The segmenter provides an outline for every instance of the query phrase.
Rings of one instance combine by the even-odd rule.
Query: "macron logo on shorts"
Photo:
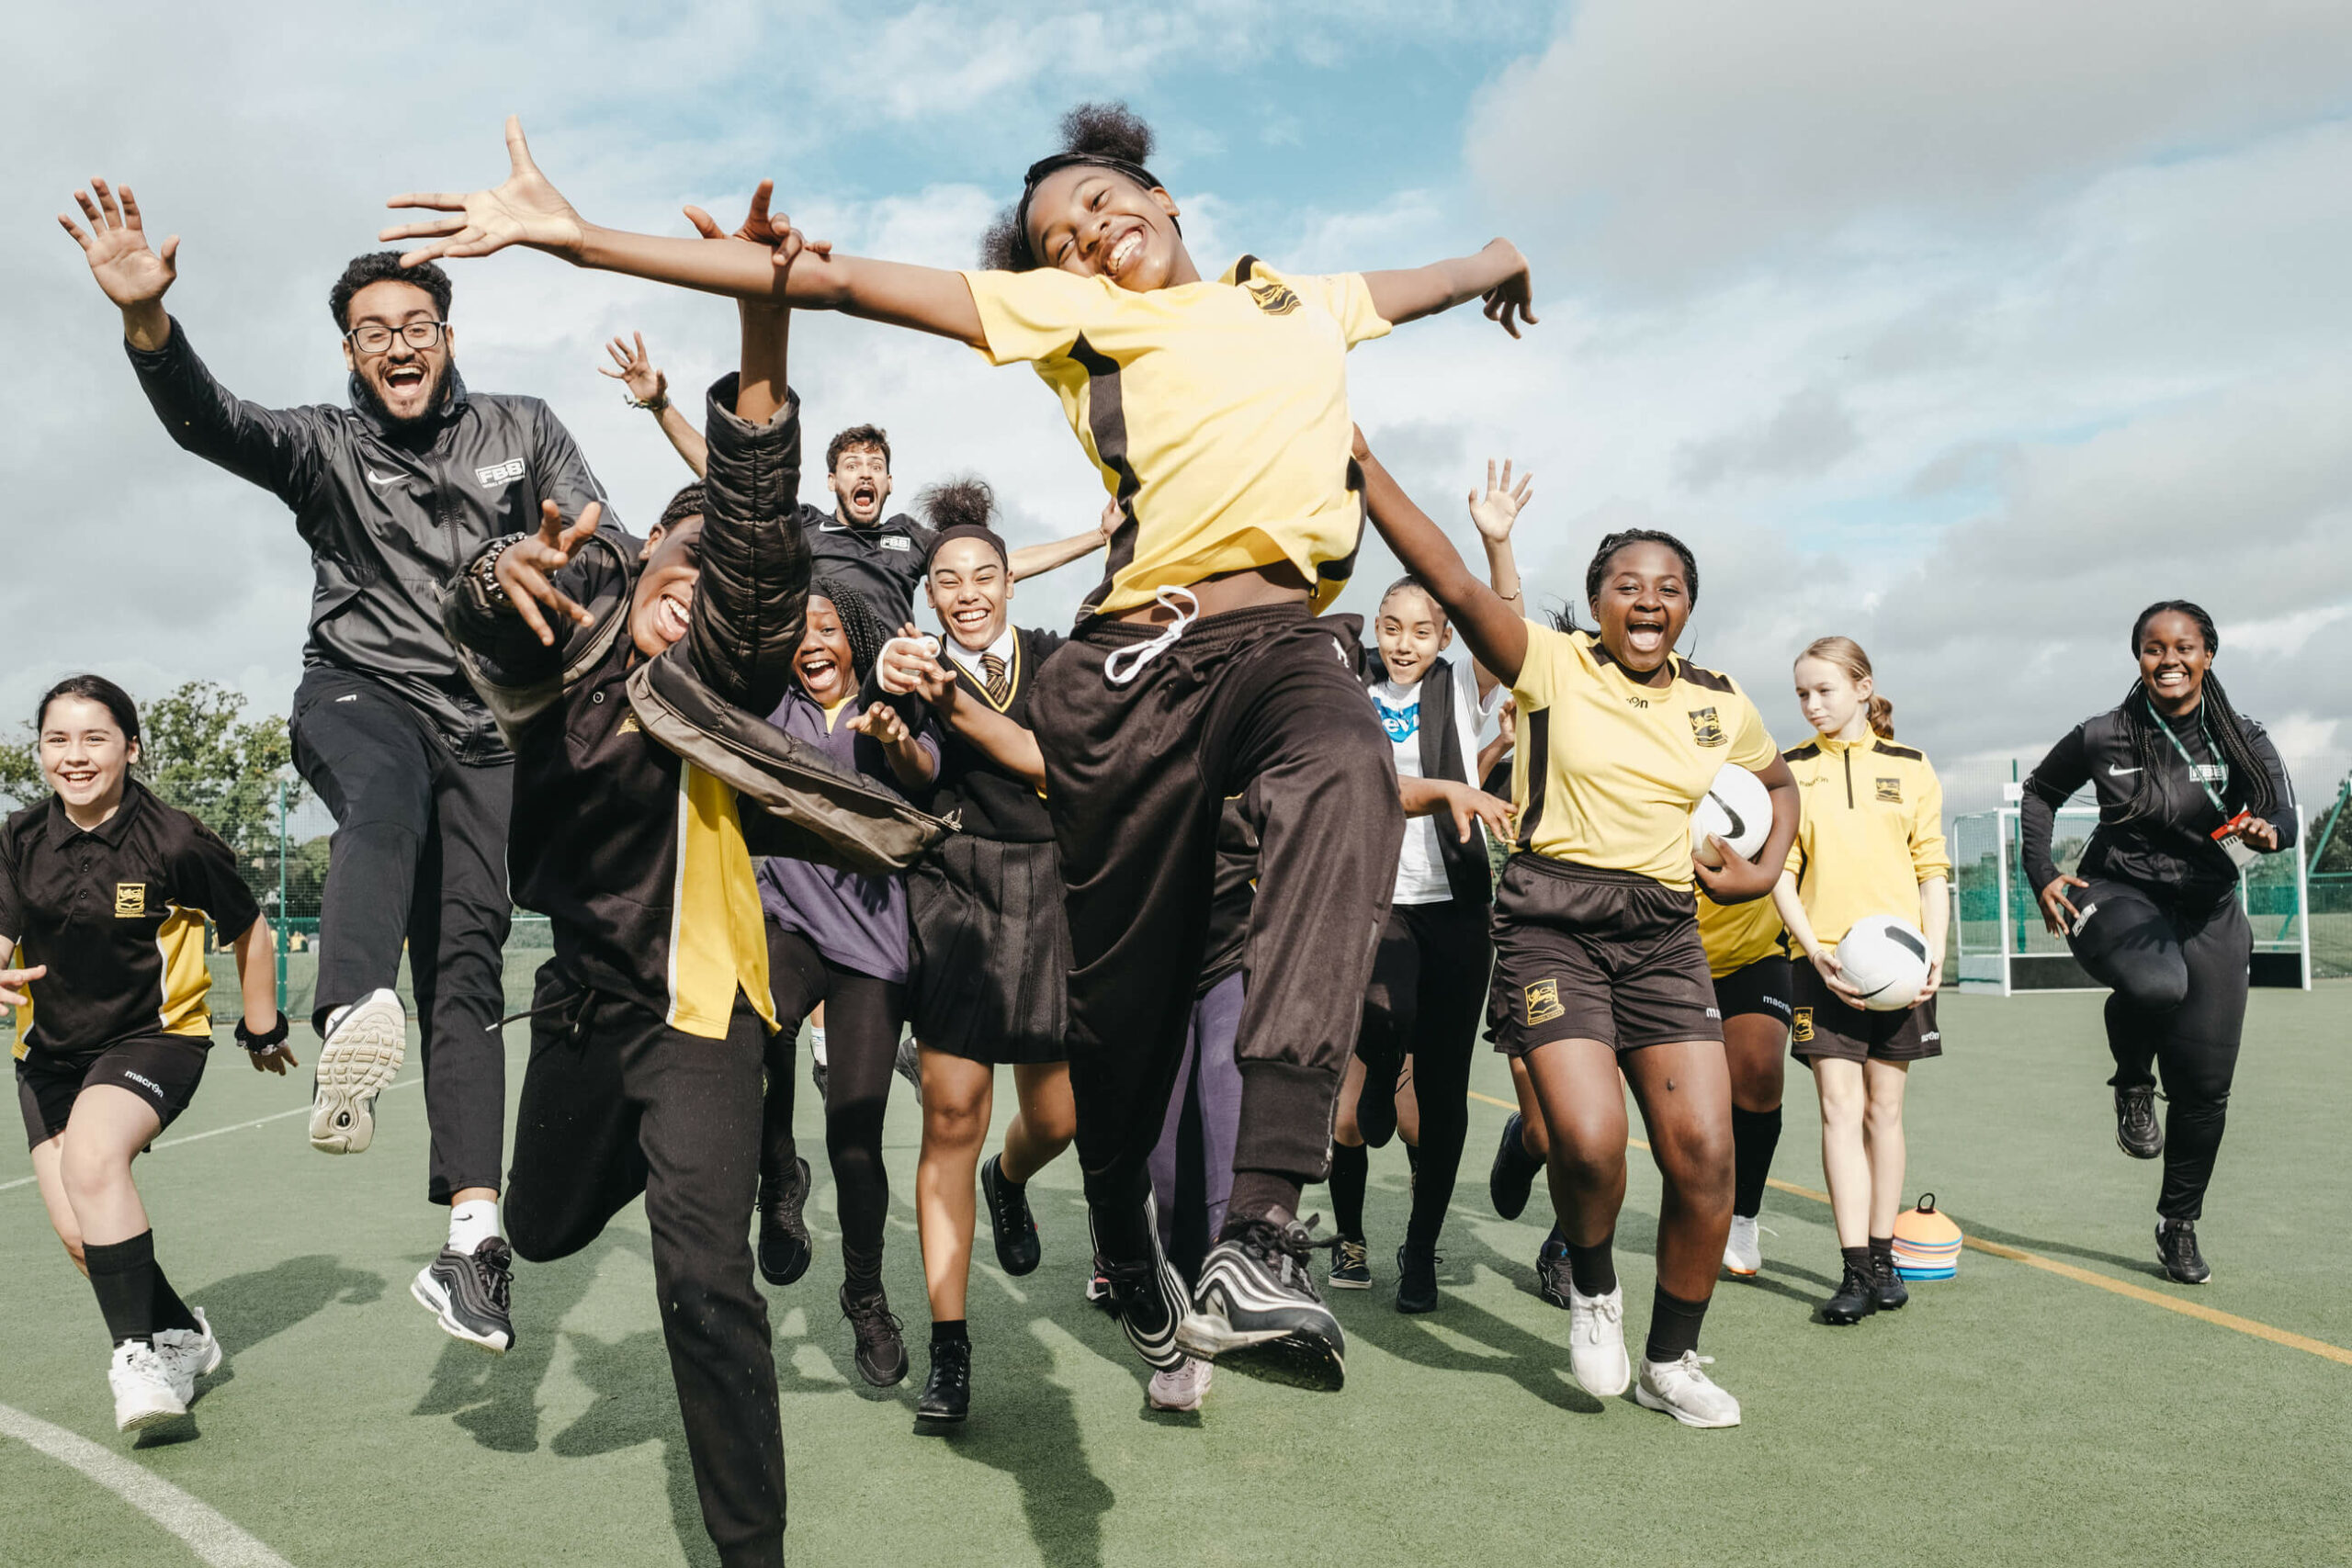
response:
[[[1791,1004],[1777,997],[1766,996],[1762,999],[1767,1006],[1786,1015],[1791,1012]]]
[[[517,457],[491,466],[476,468],[477,479],[483,488],[490,490],[501,489],[524,477],[527,471],[526,461]]]
[[[1704,1010],[1704,1016],[1710,1020],[1720,1021],[1723,1017],[1719,1008],[1711,1006]]]
[[[150,1078],[135,1071],[125,1070],[122,1075],[124,1078],[141,1085],[148,1090],[160,1101],[165,1100],[166,1096],[161,1086]]]

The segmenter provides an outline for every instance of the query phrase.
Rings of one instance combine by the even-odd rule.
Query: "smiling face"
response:
[[[1410,586],[1393,589],[1382,601],[1374,625],[1375,641],[1391,682],[1401,687],[1414,685],[1427,673],[1431,663],[1451,642],[1451,626],[1424,591]]]
[[[983,651],[1001,635],[1008,621],[1012,585],[1005,562],[984,539],[958,536],[935,550],[926,580],[927,595],[944,630],[968,652]]]
[[[414,284],[387,279],[370,284],[353,294],[346,313],[346,333],[369,324],[390,328],[395,333],[390,347],[380,354],[363,354],[348,336],[343,344],[345,360],[393,420],[405,423],[421,420],[437,410],[444,399],[454,350],[454,331],[445,328],[438,343],[430,348],[417,348],[399,334],[408,321],[434,321],[440,318],[431,295]]]
[[[820,706],[829,710],[854,694],[856,680],[852,650],[832,600],[812,593],[808,600],[804,636],[794,660],[794,674],[805,694]]]
[[[2202,685],[2213,656],[2195,618],[2177,611],[2167,611],[2151,617],[2142,631],[2136,651],[2143,680],[2160,710],[2173,715],[2190,712],[2200,701]]]
[[[854,527],[871,527],[878,522],[892,487],[887,454],[877,446],[862,445],[846,447],[839,454],[834,468],[828,474],[828,489],[836,496],[836,518]]]
[[[1867,676],[1858,681],[1838,666],[1819,658],[1801,658],[1796,661],[1793,673],[1796,698],[1805,719],[1819,734],[1832,738],[1857,739],[1868,731],[1867,711],[1874,682]]]
[[[1143,293],[1200,279],[1175,223],[1181,210],[1164,188],[1147,188],[1117,170],[1080,164],[1056,170],[1038,184],[1030,199],[1027,216],[1028,238],[1035,254],[1046,265],[1088,276],[1103,276],[1124,289]]]
[[[84,697],[61,694],[51,701],[40,716],[38,754],[44,777],[77,818],[107,816],[119,804],[128,770],[139,759],[139,742],[128,739],[119,721],[104,704]]]
[[[1624,668],[1636,674],[1646,674],[1662,668],[1689,619],[1691,602],[1682,558],[1667,545],[1645,541],[1623,546],[1608,561],[1591,607],[1598,620],[1601,644]]]
[[[633,643],[645,657],[656,657],[683,637],[688,628],[699,571],[699,546],[704,519],[693,515],[674,523],[649,551],[633,591],[628,626]]]

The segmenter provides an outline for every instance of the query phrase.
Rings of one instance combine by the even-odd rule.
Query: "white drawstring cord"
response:
[[[1114,685],[1124,685],[1133,681],[1147,664],[1176,642],[1200,613],[1197,597],[1189,588],[1181,586],[1161,586],[1155,591],[1156,603],[1174,613],[1175,618],[1153,639],[1113,651],[1103,666],[1105,678]],[[1188,610],[1177,604],[1174,597],[1180,595],[1191,604]],[[1123,671],[1120,667],[1122,658],[1130,660]]]

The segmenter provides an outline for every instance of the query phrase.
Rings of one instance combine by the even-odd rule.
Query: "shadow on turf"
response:
[[[2067,1242],[2049,1240],[2010,1232],[1973,1221],[1963,1228],[1968,1235],[2002,1245],[2044,1254],[2054,1254],[2103,1264],[2131,1273],[2167,1281],[2171,1279],[2160,1262],[2146,1257],[2135,1258],[2114,1254]]]
[[[219,1280],[188,1293],[203,1307],[227,1358],[224,1366],[199,1385],[198,1398],[235,1380],[237,1357],[334,1304],[368,1305],[380,1299],[387,1282],[379,1275],[344,1265],[339,1258],[324,1255],[309,1255],[283,1260],[268,1269]]]
[[[660,1330],[645,1330],[609,1343],[582,1333],[568,1333],[577,1374],[595,1397],[588,1409],[550,1440],[550,1451],[561,1458],[588,1458],[654,1441],[660,1445],[673,1529],[687,1562],[696,1568],[717,1568],[719,1560],[703,1524],[690,1455],[681,1422],[664,1337]]]
[[[527,1265],[517,1272],[513,1298],[515,1346],[501,1356],[451,1338],[445,1343],[427,1389],[411,1413],[422,1416],[447,1415],[481,1446],[499,1452],[527,1453],[538,1449],[538,1388],[552,1360],[561,1321],[589,1292],[604,1258],[624,1247],[650,1257],[645,1239],[629,1231],[613,1231],[582,1252],[550,1263]],[[418,1323],[427,1332],[438,1332],[418,1308]],[[658,1376],[661,1387],[669,1388],[665,1358]]]

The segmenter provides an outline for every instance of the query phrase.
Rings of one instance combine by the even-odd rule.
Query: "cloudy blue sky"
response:
[[[598,220],[676,231],[686,200],[731,217],[762,175],[807,229],[855,251],[958,265],[1072,100],[1122,96],[1154,121],[1196,255],[1321,270],[1411,264],[1510,234],[1532,256],[1542,324],[1517,344],[1467,312],[1364,347],[1351,372],[1358,415],[1431,511],[1449,520],[1488,454],[1536,469],[1521,556],[1539,590],[1571,592],[1599,532],[1634,522],[1678,529],[1698,546],[1706,580],[1693,650],[1747,682],[1778,731],[1801,732],[1784,672],[1804,638],[1846,631],[1871,649],[1905,733],[1954,771],[2039,749],[2126,686],[2130,617],[2154,597],[2200,597],[2222,620],[2231,690],[2297,761],[2307,801],[2344,773],[2352,732],[2352,10],[2323,5],[1983,1],[1968,7],[1621,0],[1570,6],[1205,3],[1139,8],[1045,5],[553,6],[129,6],[11,18],[7,130],[0,313],[16,371],[0,393],[0,468],[10,501],[0,711],[17,711],[59,670],[96,665],[150,694],[189,674],[229,681],[279,712],[297,676],[309,569],[277,503],[176,452],[155,425],[119,356],[118,322],[51,217],[92,173],[131,181],[157,230],[184,237],[175,309],[219,375],[244,396],[283,404],[343,395],[324,291],[345,257],[368,245],[389,193],[495,181],[502,116],[519,111],[550,176]],[[639,328],[677,383],[699,385],[731,352],[727,306],[510,254],[458,272],[459,358],[473,386],[545,396],[573,428],[626,515],[650,515],[684,475],[654,430],[594,374],[603,337]],[[902,500],[929,479],[975,470],[998,485],[1017,538],[1083,526],[1101,498],[1044,389],[956,348],[821,318],[796,335],[796,378],[816,428],[873,418],[894,433]],[[1079,568],[1023,590],[1024,616],[1058,624],[1091,579]],[[1368,558],[1352,604],[1366,607],[1390,564]]]

